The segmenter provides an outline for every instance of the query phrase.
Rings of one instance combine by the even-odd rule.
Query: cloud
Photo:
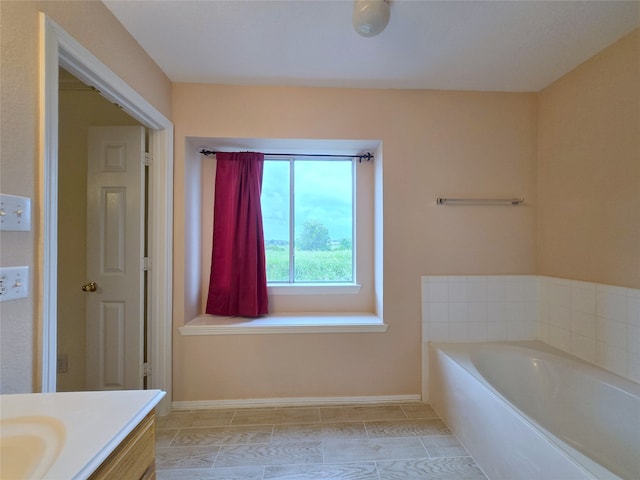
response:
[[[305,221],[317,220],[327,227],[331,238],[337,240],[352,237],[352,213],[353,167],[351,161],[295,161],[295,230],[301,230]],[[263,218],[266,239],[288,240],[289,204],[289,161],[266,161],[263,182],[262,202]]]

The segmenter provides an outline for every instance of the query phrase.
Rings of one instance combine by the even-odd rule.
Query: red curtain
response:
[[[268,313],[268,305],[264,240],[260,199],[264,160],[264,154],[251,152],[231,153],[218,152],[216,156],[217,164],[216,171],[212,260],[206,313],[215,315],[257,317]]]

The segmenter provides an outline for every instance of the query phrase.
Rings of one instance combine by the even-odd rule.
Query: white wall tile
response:
[[[469,331],[467,322],[455,323],[449,322],[449,340],[456,342],[465,342],[469,341]]]
[[[448,326],[448,322],[431,322],[428,329],[429,335],[429,340],[436,342],[449,341]]]
[[[537,302],[533,301],[527,301],[523,306],[525,314],[525,320],[531,324],[535,325],[538,320],[538,309]]]
[[[473,280],[467,283],[467,300],[470,302],[487,302],[487,288],[486,281]]]
[[[429,305],[427,302],[423,302],[422,305],[422,309],[421,313],[422,317],[422,324],[424,325],[428,324],[429,320]]]
[[[447,299],[451,302],[467,302],[467,285],[466,281],[458,281],[456,282],[450,282],[448,285],[448,292],[449,298]]]
[[[537,327],[537,338],[541,340],[546,343],[550,343],[549,340],[549,325],[546,323],[538,322]]]
[[[448,303],[442,302],[434,302],[428,303],[429,317],[429,322],[448,322],[449,317],[448,314]]]
[[[613,320],[620,322],[627,322],[627,298],[626,289],[612,289],[610,286],[598,285],[597,290],[597,307],[596,309],[598,316]]]
[[[506,281],[506,300],[509,302],[522,302],[527,300],[526,285],[526,277],[522,276],[509,276]]]
[[[454,303],[449,303],[449,322],[453,323],[468,322],[468,311],[466,302],[458,302]]]
[[[588,337],[595,340],[597,332],[596,325],[596,317],[594,313],[585,313],[581,311],[572,311],[571,312],[571,327],[570,325],[571,332],[577,335]]]
[[[628,353],[628,378],[632,380],[640,383],[640,352],[634,352],[632,351]]]
[[[509,322],[524,322],[526,313],[525,310],[525,302],[507,302],[505,306],[506,318]]]
[[[487,302],[506,302],[506,281],[504,277],[497,277],[488,277],[486,286],[487,290]]]
[[[487,337],[489,341],[501,341],[507,339],[507,325],[505,321],[489,321],[487,324]]]
[[[597,359],[596,354],[596,342],[595,338],[578,335],[571,335],[571,353],[584,360],[593,363],[595,363]]]
[[[469,322],[477,323],[480,322],[485,323],[485,325],[488,320],[487,307],[487,302],[468,302],[468,318]]]
[[[528,331],[526,322],[522,321],[508,321],[507,324],[507,340],[521,340],[527,337],[527,331]]]
[[[550,278],[543,276],[539,276],[537,281],[538,291],[538,302],[542,304],[548,304],[548,286],[550,282]]]
[[[571,304],[571,291],[569,282],[559,282],[554,280],[548,283],[547,290],[547,295],[548,303],[551,305],[563,306],[569,308]]]
[[[489,322],[507,322],[506,310],[506,306],[505,302],[487,302],[487,316]]]
[[[487,325],[487,321],[483,322],[469,322],[468,326],[469,332],[469,340],[473,342],[483,342],[488,340]]]
[[[447,302],[449,299],[448,290],[448,284],[445,282],[433,282],[428,284],[428,295],[427,302]]]
[[[640,326],[632,325],[628,325],[627,350],[630,352],[636,352],[640,353]]]
[[[636,294],[636,292],[640,292],[640,290],[629,289],[629,293],[627,299],[627,306],[628,324],[633,325],[640,326],[640,293]]]
[[[622,376],[627,376],[627,354],[626,350],[618,349],[611,346],[603,342],[597,342],[597,364],[608,370]]]
[[[595,284],[588,284],[584,282],[573,282],[571,285],[571,310],[594,314],[596,313],[596,291]]]
[[[571,352],[571,335],[569,331],[550,325],[549,328],[549,338],[548,343],[553,346],[567,352]]]
[[[619,322],[610,320],[602,317],[598,317],[596,325],[597,327],[597,340],[617,348],[627,350],[627,335],[628,329],[626,323]]]
[[[570,331],[571,325],[571,312],[569,307],[564,306],[556,304],[550,303],[548,309],[548,323],[554,327],[561,328],[567,331]]]

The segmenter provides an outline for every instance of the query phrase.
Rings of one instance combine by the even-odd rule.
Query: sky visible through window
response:
[[[315,219],[327,228],[331,241],[351,240],[352,232],[352,191],[353,187],[352,170],[352,160],[299,160],[295,159],[295,227],[297,235],[302,231],[304,223]],[[261,198],[265,240],[289,241],[289,218],[290,184],[289,161],[267,160],[264,167],[262,197]]]

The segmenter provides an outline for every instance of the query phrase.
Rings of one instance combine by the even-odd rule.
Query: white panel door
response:
[[[143,350],[144,332],[143,309],[144,201],[144,166],[145,132],[142,126],[94,127],[89,128],[87,188],[87,284],[83,288],[87,301],[87,389],[94,390],[142,389],[143,384]]]

